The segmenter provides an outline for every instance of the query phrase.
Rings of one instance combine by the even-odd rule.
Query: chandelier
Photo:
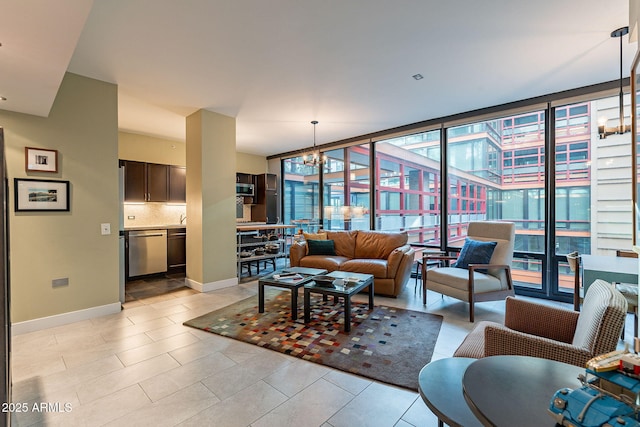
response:
[[[318,123],[317,119],[310,122],[313,126],[314,131],[313,132],[313,148],[311,152],[307,154],[303,155],[303,161],[304,165],[313,167],[318,166],[327,160],[326,155],[320,156],[320,150],[316,147],[316,126]]]
[[[599,123],[598,130],[599,138],[604,139],[608,136],[614,134],[622,134],[630,131],[632,126],[625,125],[624,120],[623,90],[623,77],[622,54],[622,36],[628,34],[629,28],[627,25],[626,27],[622,27],[615,30],[611,33],[611,38],[620,38],[620,79],[619,83],[620,87],[619,94],[619,122],[617,127],[606,127],[606,117]]]

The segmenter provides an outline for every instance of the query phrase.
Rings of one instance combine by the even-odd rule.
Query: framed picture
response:
[[[25,167],[27,172],[32,171],[58,173],[58,154],[57,150],[39,149],[37,148],[25,147]]]
[[[14,178],[15,208],[15,212],[32,211],[70,211],[69,194],[69,181],[61,181]]]

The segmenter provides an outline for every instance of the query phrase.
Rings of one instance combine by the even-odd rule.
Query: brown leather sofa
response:
[[[380,295],[396,297],[401,291],[406,282],[409,278],[414,260],[414,250],[407,244],[408,238],[406,232],[394,233],[355,230],[353,231],[326,231],[326,239],[334,241],[335,255],[307,255],[307,247],[306,242],[296,242],[290,248],[290,265],[295,266],[325,269],[329,271],[342,271],[371,274],[374,276],[375,293]]]

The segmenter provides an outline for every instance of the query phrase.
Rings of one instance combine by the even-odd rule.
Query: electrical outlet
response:
[[[110,235],[111,233],[110,227],[110,223],[102,223],[101,226],[101,234],[104,235]]]

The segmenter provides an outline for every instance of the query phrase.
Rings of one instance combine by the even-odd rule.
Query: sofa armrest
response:
[[[300,266],[300,260],[306,255],[307,247],[306,242],[294,242],[290,247],[290,251],[289,255],[290,261],[290,266],[295,267]]]
[[[554,360],[578,366],[585,366],[586,362],[594,356],[587,349],[574,346],[568,343],[560,342],[550,339],[512,330],[501,325],[495,325],[490,325],[485,328],[485,338],[484,356],[507,355],[517,355],[537,357]]]
[[[579,313],[573,311],[547,305],[512,297],[506,297],[505,320],[505,326],[512,330],[567,343],[572,343],[578,319]]]
[[[399,267],[403,259],[408,255],[413,256],[414,252],[413,248],[408,244],[397,248],[392,251],[389,255],[387,259],[387,277],[391,278],[395,277]],[[413,258],[411,261],[413,262]]]

